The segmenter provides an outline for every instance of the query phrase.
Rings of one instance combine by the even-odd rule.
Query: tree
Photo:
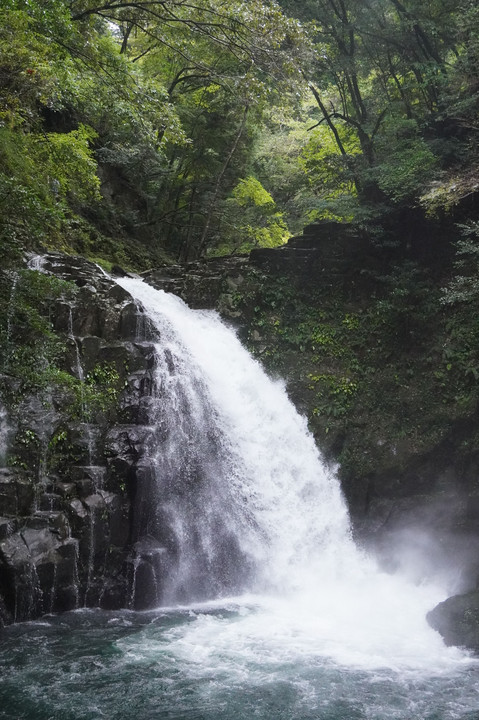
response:
[[[440,173],[450,161],[450,141],[440,124],[451,108],[451,98],[446,95],[469,52],[461,37],[468,36],[468,47],[475,47],[473,36],[477,29],[477,15],[467,1],[460,7],[449,0],[360,0],[311,0],[301,3],[291,0],[283,0],[282,7],[309,25],[316,48],[314,60],[302,70],[320,112],[315,127],[326,126],[335,145],[335,154],[343,159],[335,165],[347,169],[361,204],[380,207],[416,204],[425,184]],[[316,155],[318,164],[331,163],[332,155]],[[311,153],[308,170],[313,170]],[[351,146],[352,134],[358,140]]]
[[[86,238],[88,223],[100,231],[107,246],[106,235],[115,235],[120,245],[132,240],[144,256],[156,257],[166,245],[173,254],[194,257],[205,252],[211,239],[216,236],[223,202],[243,174],[254,123],[259,122],[267,102],[273,102],[291,90],[292,48],[301,34],[298,21],[285,19],[275,2],[248,4],[239,1],[187,4],[178,0],[126,2],[74,2],[46,0],[11,0],[3,16],[4,75],[3,114],[13,131],[8,140],[25,158],[25,168],[17,173],[30,202],[44,208],[38,240],[49,235],[55,243],[47,217],[52,208],[58,219],[58,231],[78,213],[83,224],[78,239],[82,251],[101,252],[99,244]],[[69,168],[78,163],[76,188],[72,176],[68,182],[60,167]],[[14,151],[5,169],[6,196],[12,197],[6,174],[11,173]],[[27,168],[34,154],[36,171],[32,174]],[[22,236],[25,243],[33,231],[31,227]],[[80,135],[84,144],[83,155],[78,151]],[[54,157],[63,158],[55,170]],[[101,183],[101,198],[95,193]],[[246,105],[251,111],[243,116]]]

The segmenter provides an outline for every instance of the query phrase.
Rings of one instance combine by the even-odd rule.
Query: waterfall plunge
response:
[[[383,574],[356,547],[351,538],[348,514],[336,479],[324,464],[302,417],[297,414],[280,383],[270,380],[242,346],[233,332],[223,325],[214,312],[190,310],[181,300],[136,280],[124,279],[118,281],[144,308],[159,337],[156,376],[156,446],[151,448],[156,469],[154,507],[146,533],[162,541],[176,561],[165,572],[166,582],[162,597],[163,605],[209,600],[224,604],[226,596],[249,592],[248,599],[234,601],[240,604],[254,603],[261,609],[232,626],[222,626],[210,619],[194,624],[178,642],[179,655],[187,647],[208,647],[212,662],[216,652],[226,653],[233,643],[243,643],[244,652],[265,652],[265,645],[276,653],[326,655],[341,663],[363,666],[430,667],[432,657],[440,667],[463,659],[457,650],[447,650],[425,621],[425,613],[445,596],[444,588],[409,584],[402,578]]]

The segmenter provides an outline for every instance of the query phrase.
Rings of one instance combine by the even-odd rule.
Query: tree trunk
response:
[[[209,206],[204,228],[196,253],[197,257],[201,257],[207,246],[209,232],[212,219],[215,211],[222,180],[227,169],[234,155],[244,130],[249,108],[246,104],[240,126],[234,140],[233,144],[217,177],[214,188],[213,196]]]

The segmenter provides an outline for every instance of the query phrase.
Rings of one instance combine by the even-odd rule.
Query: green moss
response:
[[[340,461],[344,476],[356,477],[406,463],[414,455],[428,452],[449,435],[455,423],[474,415],[479,399],[479,300],[445,307],[441,300],[441,285],[425,270],[409,261],[392,268],[389,274],[376,277],[353,297],[349,287],[324,288],[312,278],[307,284],[292,276],[278,276],[251,271],[235,300],[235,307],[241,311],[247,326],[244,335],[250,348],[270,371],[286,377],[292,397],[308,417],[311,428],[324,451]],[[468,448],[475,446],[472,437]]]
[[[15,385],[17,397],[33,388],[41,388],[50,382],[64,351],[64,340],[55,332],[52,322],[55,305],[61,297],[65,303],[71,301],[77,291],[74,285],[54,277],[30,270],[23,269],[18,271],[0,274],[0,340],[3,350],[0,359],[0,373],[11,380],[4,387],[12,387],[12,377],[17,381]]]

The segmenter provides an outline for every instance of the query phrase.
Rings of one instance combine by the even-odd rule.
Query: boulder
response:
[[[448,646],[454,645],[464,647],[479,652],[479,590],[475,590],[465,594],[453,596],[440,603],[427,614],[427,620],[431,627],[439,632]]]

